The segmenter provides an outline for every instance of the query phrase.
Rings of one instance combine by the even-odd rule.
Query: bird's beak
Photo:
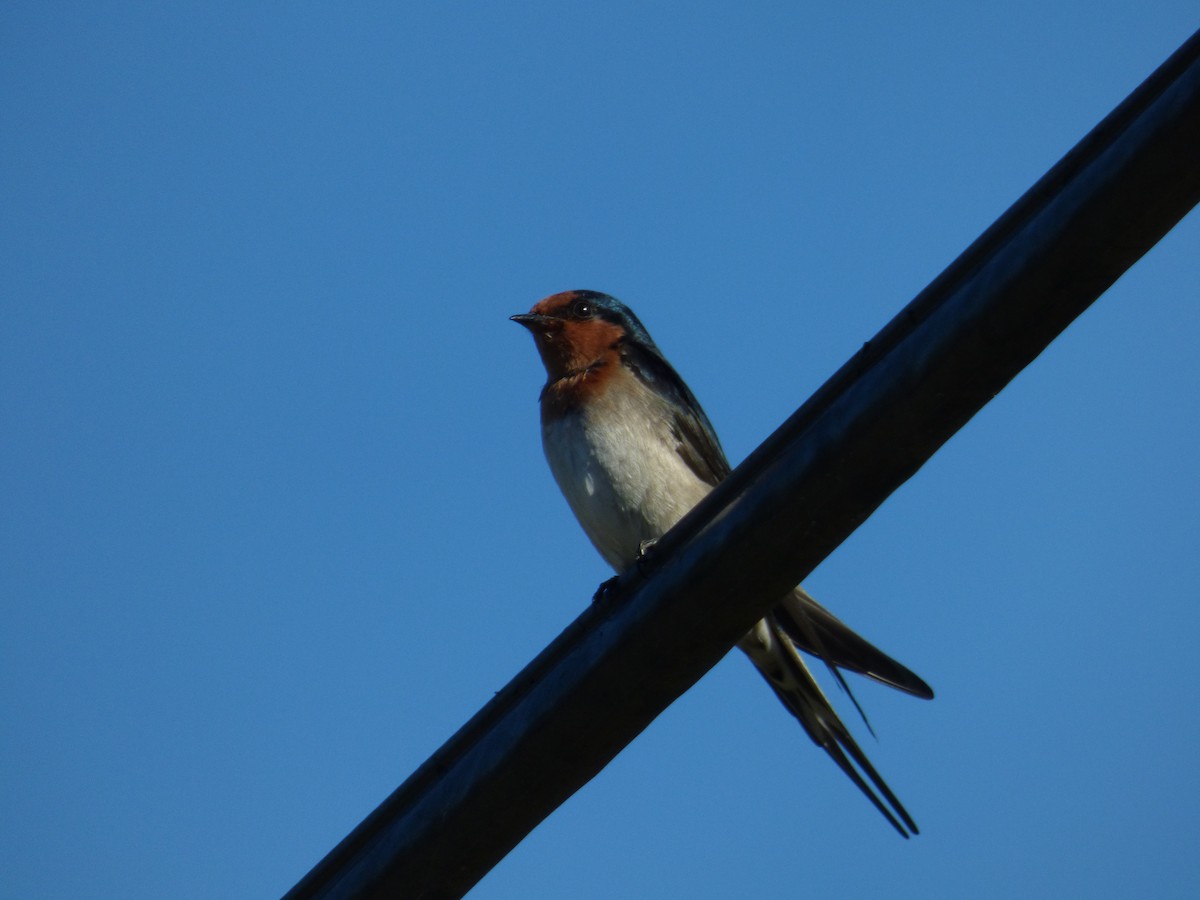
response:
[[[549,330],[557,320],[551,317],[533,313],[510,315],[510,320],[518,323],[535,333],[543,333]]]

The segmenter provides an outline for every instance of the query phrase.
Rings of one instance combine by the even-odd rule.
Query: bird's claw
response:
[[[639,545],[638,556],[636,562],[639,574],[643,577],[648,577],[649,571],[652,567],[653,563],[653,553],[651,552],[658,542],[657,538],[642,540]]]
[[[600,584],[593,595],[592,604],[606,604],[611,602],[617,595],[619,591],[619,576],[613,576]]]
[[[638,555],[634,564],[638,575],[643,578],[648,577],[653,557],[652,550],[658,539],[649,539],[639,542]],[[601,584],[594,593],[592,600],[593,604],[602,603],[611,603],[621,592],[620,580],[621,576],[613,576]]]

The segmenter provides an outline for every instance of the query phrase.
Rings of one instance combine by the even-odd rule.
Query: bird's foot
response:
[[[636,564],[639,574],[643,577],[648,577],[653,567],[653,549],[658,542],[657,538],[645,540],[640,542]]]
[[[600,584],[593,595],[592,604],[608,604],[614,601],[620,592],[619,580],[619,576],[613,576]]]
[[[595,592],[592,599],[593,604],[614,602],[625,591],[620,584],[621,576],[617,575],[610,578],[602,583]],[[637,558],[634,563],[637,575],[643,579],[649,576],[653,563],[653,549],[658,539],[643,540],[639,545]]]

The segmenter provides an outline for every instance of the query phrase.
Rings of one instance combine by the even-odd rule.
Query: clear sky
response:
[[[528,334],[506,320],[546,294],[575,287],[607,291],[629,302],[701,400],[737,462],[1200,25],[1194,0],[967,3],[112,4],[9,1],[0,6],[0,720],[0,894],[6,897],[255,898],[282,894],[576,616],[607,571],[574,522],[542,459],[535,403],[543,375]],[[858,683],[880,740],[858,736],[924,832],[903,842],[791,720],[745,660],[730,655],[480,882],[474,897],[1194,897],[1199,889],[1200,629],[1199,218],[1177,227],[812,575],[807,586],[820,600],[935,686],[931,704]]]

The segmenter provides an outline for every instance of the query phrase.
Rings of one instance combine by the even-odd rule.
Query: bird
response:
[[[732,471],[707,415],[631,309],[607,293],[575,289],[545,297],[525,313],[509,317],[530,331],[548,376],[539,397],[543,449],[555,481],[592,544],[618,575],[641,561],[650,546]],[[860,748],[807,667],[800,650],[822,661],[850,698],[869,730],[870,724],[839,670],[846,669],[922,699],[933,699],[933,690],[918,676],[860,637],[797,585],[737,643],[785,707],[903,838],[918,834],[917,825]]]

